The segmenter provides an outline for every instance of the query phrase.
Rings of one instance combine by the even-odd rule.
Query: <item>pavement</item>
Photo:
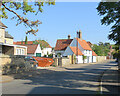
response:
[[[13,81],[14,79],[12,76],[0,75],[0,83],[7,83]]]
[[[116,66],[114,67],[112,67],[105,71],[101,79],[101,90],[100,90],[102,94],[116,94],[117,95],[118,94],[120,96],[120,72],[118,72],[118,67]]]
[[[112,87],[114,86],[118,86],[117,83],[118,85],[117,81],[120,80],[116,77],[118,76],[116,66],[117,64],[113,62],[110,61],[110,62],[94,64],[76,64],[68,66],[63,68],[59,67],[52,67],[38,68],[38,70],[33,72],[25,73],[22,75],[17,75],[13,77],[16,79],[12,80],[14,79],[10,76],[1,76],[5,79],[1,80],[4,82],[2,86],[2,93],[5,94],[45,94],[67,94],[96,94],[99,85],[98,78],[102,72],[105,71],[105,72],[103,75],[102,80],[102,93],[113,94],[117,94],[118,91],[114,91],[114,93],[112,93],[112,92],[114,88],[112,90],[111,85]],[[115,87],[116,88],[115,90],[117,90],[117,88]],[[109,68],[110,72],[108,70]],[[9,81],[11,80],[12,82]],[[105,73],[107,72],[109,73]],[[110,69],[111,67],[111,70]],[[105,75],[106,74],[108,75]]]

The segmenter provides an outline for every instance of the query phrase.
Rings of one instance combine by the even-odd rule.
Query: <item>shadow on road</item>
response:
[[[39,69],[35,71],[27,72],[17,75],[19,74],[14,75],[15,80],[16,79],[28,80],[32,81],[29,83],[25,83],[23,84],[30,85],[37,85],[36,87],[29,92],[29,94],[55,94],[53,93],[59,94],[63,94],[61,93],[68,94],[97,94],[96,88],[97,90],[98,86],[98,80],[100,73],[104,71],[106,69],[102,69],[103,66],[100,66],[100,64],[96,65],[90,65],[85,68],[64,68],[67,70],[63,71],[57,71],[46,69]],[[93,66],[99,66],[102,68],[100,69],[92,69]],[[110,64],[112,65],[108,65],[108,67],[111,67],[115,65],[116,64]],[[89,67],[91,67],[91,69],[92,70],[88,70]],[[112,91],[108,89],[110,88],[107,89],[110,91]]]

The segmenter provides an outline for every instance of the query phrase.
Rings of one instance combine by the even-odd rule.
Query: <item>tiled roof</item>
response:
[[[69,46],[73,39],[61,39],[57,40],[55,48],[56,51],[63,50],[64,50]]]
[[[49,43],[44,40],[37,40],[35,41],[39,42],[40,45],[46,48],[52,48],[49,44]]]
[[[5,38],[8,38],[13,39],[13,37],[7,32],[5,32]]]
[[[6,27],[8,26],[5,26],[0,20],[0,27],[8,28]]]
[[[91,50],[92,52],[92,50],[88,44],[85,40],[81,40],[78,38],[76,38],[76,39],[84,50]]]
[[[39,44],[45,48],[53,48],[48,44],[49,43],[43,40],[37,40],[35,41],[27,41],[27,45],[30,44],[37,44],[35,43]],[[19,45],[25,44],[25,42],[23,41],[17,41],[19,42],[14,42],[14,44]]]
[[[87,42],[90,47],[92,46],[90,45],[94,45],[89,41]]]
[[[19,42],[14,42],[14,44],[19,45],[25,44],[24,40],[23,42],[21,41],[17,41]],[[33,44],[33,41],[28,41],[27,44]]]
[[[32,45],[29,44],[27,45],[22,45],[27,47],[27,52],[28,54],[32,54],[35,53],[35,52],[37,48],[38,44],[30,44]]]
[[[97,56],[97,55],[92,49],[92,56]]]
[[[76,56],[78,54],[79,55],[83,55],[79,48],[75,47],[71,47],[70,45],[70,48]]]

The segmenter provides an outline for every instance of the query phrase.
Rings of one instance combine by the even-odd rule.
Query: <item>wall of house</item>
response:
[[[76,63],[77,63],[80,64],[78,63],[83,63],[83,56],[76,56]],[[78,60],[77,61],[77,59],[78,59]]]
[[[95,63],[97,58],[95,57],[97,56],[92,56],[92,60],[94,61],[91,62]]]
[[[73,55],[74,54],[70,48],[69,46],[68,46],[63,55],[64,56]]]
[[[14,49],[14,55],[27,55],[27,46],[26,48],[24,47],[19,47],[15,46]]]
[[[38,44],[37,48],[34,54],[35,57],[36,55],[36,53],[41,53],[42,56],[42,51],[40,45]]]
[[[2,49],[2,53],[6,55],[14,55],[14,47],[12,46],[4,46],[3,44]]]
[[[50,54],[52,54],[52,48],[43,48],[42,52],[42,56],[47,55],[48,52],[48,56]]]
[[[7,44],[13,44],[13,39],[8,38],[4,38],[4,43]]]
[[[65,51],[55,51],[55,55],[58,55],[56,54],[61,53],[61,55],[63,55]]]
[[[4,43],[5,33],[5,29],[0,29],[0,43]]]

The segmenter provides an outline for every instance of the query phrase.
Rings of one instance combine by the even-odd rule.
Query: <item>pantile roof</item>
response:
[[[97,55],[92,49],[92,56],[97,56]]]
[[[71,47],[70,45],[70,48],[73,52],[75,55],[83,55],[83,54],[80,50],[80,49],[76,47]]]
[[[73,39],[61,39],[57,40],[55,48],[55,51],[59,51],[64,50],[69,46]]]
[[[39,44],[44,48],[53,48],[48,44],[49,43],[43,40],[37,40],[35,41],[27,41],[27,45],[32,44]],[[19,45],[25,44],[25,41],[16,41],[18,42],[14,42],[14,44]]]
[[[35,53],[35,52],[37,48],[38,44],[30,44],[26,45],[22,45],[27,47],[27,52],[28,54],[32,54]]]
[[[91,48],[85,40],[81,40],[78,38],[76,38],[76,39],[84,50],[91,50],[92,52],[92,49]]]

